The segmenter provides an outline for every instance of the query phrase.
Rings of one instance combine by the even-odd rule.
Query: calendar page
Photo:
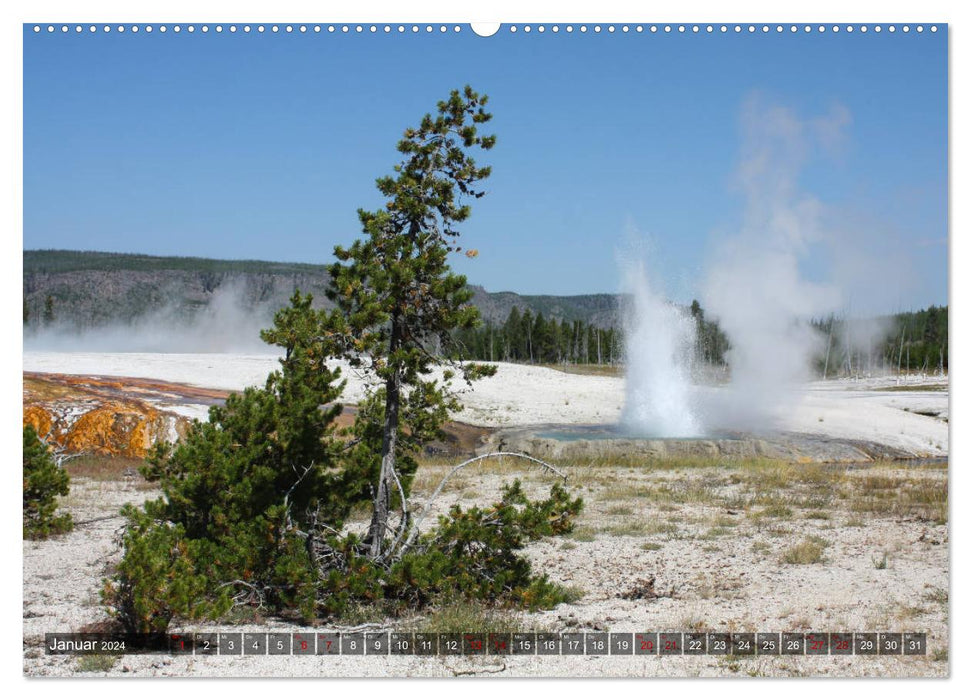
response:
[[[946,677],[950,674],[949,29],[948,22],[438,22],[232,21],[86,21],[82,7],[68,17],[22,24],[23,49],[23,674],[28,677]]]

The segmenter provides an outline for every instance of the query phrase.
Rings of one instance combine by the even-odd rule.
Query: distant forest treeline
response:
[[[478,328],[457,331],[455,336],[463,348],[465,357],[476,360],[552,364],[618,364],[623,358],[623,344],[620,331],[614,327],[602,328],[580,320],[569,321],[553,318],[547,319],[541,311],[534,316],[529,309],[522,312],[514,306],[502,325],[487,321]]]
[[[310,263],[295,263],[252,260],[231,260],[178,256],[156,256],[144,254],[65,250],[23,250],[24,272],[50,274],[87,271],[110,272],[135,271],[147,272],[168,271],[179,271],[218,274],[246,273],[259,274],[316,274],[322,270],[323,266]]]
[[[328,278],[325,265],[244,260],[239,261],[66,250],[24,250],[24,326],[34,332],[51,325],[82,329],[151,317],[161,308],[171,309],[174,315],[189,318],[208,306],[217,290],[233,289],[243,307],[271,311],[283,306],[294,289],[315,294],[315,306],[329,306],[323,294]],[[620,365],[625,360],[619,296],[607,294],[567,296],[520,295],[510,292],[491,293],[473,285],[473,304],[481,310],[482,326],[455,334],[464,356],[470,359],[548,364]],[[948,306],[930,308],[864,320],[832,316],[811,321],[824,340],[816,363],[819,376],[844,376],[870,372],[909,371],[939,372],[948,370]],[[724,368],[731,344],[715,320],[708,319],[698,301],[684,310],[695,320],[696,339],[693,362]]]
[[[586,364],[607,365],[622,364],[624,355],[624,341],[622,328],[612,325],[604,327],[578,320],[548,318],[541,312],[534,314],[514,306],[503,323],[484,322],[479,328],[459,331],[455,336],[469,359],[547,364]],[[704,312],[697,300],[690,305],[690,313],[696,325],[695,361],[724,367],[729,346],[727,338],[716,323],[705,319]]]
[[[817,331],[826,338],[826,349],[817,359],[817,368],[821,376],[828,377],[897,371],[946,372],[948,368],[948,306],[932,306],[926,309],[863,320],[849,320],[833,316],[811,322]]]
[[[834,316],[813,320],[811,324],[821,336],[826,337],[825,350],[816,358],[816,368],[821,376],[830,377],[901,371],[946,372],[948,368],[948,307],[932,306],[926,309],[870,319],[845,319]],[[611,326],[604,328],[578,320],[571,322],[513,308],[503,323],[484,322],[479,328],[460,331],[455,335],[466,358],[483,361],[502,361],[544,364],[590,364],[603,365],[622,364],[624,360],[624,338],[622,328]],[[696,299],[688,308],[696,326],[693,362],[718,367],[726,366],[730,342],[716,321],[708,320]]]

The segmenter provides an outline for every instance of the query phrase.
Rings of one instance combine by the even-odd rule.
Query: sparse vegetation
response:
[[[932,588],[924,597],[929,601],[943,606],[947,606],[949,601],[949,594],[947,589],[939,588]]]
[[[698,537],[698,539],[707,540],[716,539],[731,534],[732,531],[728,528],[716,526],[708,529]]]
[[[77,661],[77,668],[79,672],[86,673],[106,673],[112,670],[120,658],[116,655],[110,654],[93,654],[79,657]]]
[[[125,478],[126,473],[137,473],[148,465],[145,460],[120,456],[110,455],[83,454],[64,466],[71,478],[86,478],[96,481],[115,481]]]
[[[782,557],[782,562],[795,565],[805,565],[819,563],[824,559],[823,555],[825,550],[829,543],[825,540],[818,537],[811,536],[804,539],[799,543],[786,550]]]
[[[562,602],[570,604],[575,603],[582,599],[587,592],[581,587],[577,586],[568,586],[563,588],[562,593]]]
[[[462,598],[437,600],[430,603],[423,614],[418,618],[409,622],[404,621],[401,630],[422,633],[466,633],[472,630],[483,633],[503,633],[520,628],[520,618],[514,611],[487,605],[473,599]]]
[[[877,514],[888,516],[913,516],[938,524],[946,523],[948,518],[948,499],[946,475],[938,479],[916,478],[908,475],[894,474],[872,474],[849,479],[840,495],[849,501],[849,508],[854,512]]]
[[[792,546],[814,538],[825,550],[814,574],[793,565],[784,576],[827,575],[820,565],[842,567],[871,532],[844,533],[842,525],[850,515],[848,496],[855,493],[856,478],[864,475],[905,477],[943,484],[941,470],[912,469],[894,465],[879,465],[873,469],[831,470],[837,492],[827,510],[830,521],[807,517],[813,510],[793,504],[791,524],[781,519],[757,520],[750,516],[764,508],[753,501],[757,481],[746,467],[637,470],[606,468],[587,474],[595,507],[578,521],[578,528],[560,542],[548,542],[532,552],[550,563],[553,580],[564,581],[561,602],[575,602],[578,607],[539,617],[526,614],[508,600],[491,603],[439,591],[424,606],[411,609],[388,596],[370,602],[354,599],[325,625],[352,626],[395,618],[394,628],[407,631],[468,630],[467,626],[505,632],[518,629],[581,627],[591,619],[588,603],[596,604],[612,590],[597,576],[572,577],[575,552],[594,553],[611,548],[632,553],[633,571],[656,571],[665,596],[668,592],[691,611],[692,601],[703,607],[695,611],[691,623],[701,630],[722,628],[709,611],[727,601],[743,604],[750,615],[730,618],[729,623],[747,631],[759,627],[750,610],[760,605],[753,597],[752,579],[738,574],[774,570]],[[866,627],[885,629],[926,629],[938,634],[940,621],[947,618],[947,589],[932,577],[922,591],[903,585],[912,597],[861,599]],[[815,603],[790,597],[783,606],[765,611],[782,629],[817,630],[822,624],[841,629],[853,627],[850,612],[815,611]],[[879,513],[858,515],[860,528],[877,527],[872,533],[901,532],[916,528],[928,535],[913,546],[937,558],[944,549],[933,545],[943,530]],[[508,459],[503,463],[491,459],[459,473],[468,488],[450,493],[469,506],[468,490],[473,487],[485,495],[517,467]],[[281,611],[237,605],[225,618],[227,623],[275,624]],[[601,528],[612,525],[629,530],[632,522],[659,523],[666,527],[680,526],[673,538],[637,533],[617,539]],[[798,468],[793,468],[794,482],[779,488],[776,498],[800,503],[819,486],[819,474],[810,475],[808,483],[798,480]],[[671,573],[679,555],[688,550],[719,569],[716,575],[702,567],[685,580]],[[434,489],[447,467],[422,465],[413,483],[426,495]],[[602,493],[615,489],[619,478],[631,484],[630,499],[601,499]],[[525,482],[530,495],[546,487],[551,478],[537,474]],[[879,565],[883,544],[862,555],[867,567]],[[840,549],[807,535],[820,535],[842,544],[847,533],[854,546]],[[367,503],[354,517],[357,532],[366,526],[370,509]],[[693,629],[662,612],[660,620],[674,629]],[[894,591],[899,591],[900,575],[888,562],[887,572]],[[685,502],[649,500],[652,493],[672,494]],[[894,535],[888,542],[888,560],[902,547]],[[590,594],[572,590],[565,584],[580,581]],[[928,662],[934,658],[938,646],[930,638]],[[838,532],[828,535],[822,530],[832,522]],[[571,480],[580,474],[565,466]],[[597,539],[598,545],[584,546],[586,539]],[[666,608],[650,605],[652,615]],[[764,488],[758,492],[768,499],[772,493]],[[617,514],[603,517],[612,508]]]
[[[807,512],[804,516],[805,518],[811,520],[828,520],[832,517],[828,512],[816,510]]]
[[[896,613],[896,618],[902,622],[907,622],[926,614],[927,610],[923,606],[903,603],[900,603]]]
[[[753,553],[758,554],[756,555],[764,556],[771,552],[771,546],[767,543],[760,540],[754,541],[751,548]]]
[[[610,524],[599,528],[599,532],[605,534],[616,537],[665,534],[674,535],[680,530],[676,524],[652,520],[627,519],[617,523]]]
[[[589,527],[583,526],[576,527],[569,535],[570,538],[576,541],[583,542],[592,542],[596,540],[596,531]]]

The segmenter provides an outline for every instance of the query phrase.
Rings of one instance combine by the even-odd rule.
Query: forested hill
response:
[[[85,327],[117,322],[129,322],[164,309],[176,315],[192,316],[218,299],[230,297],[243,306],[264,311],[282,307],[295,289],[313,293],[316,305],[329,306],[324,293],[329,276],[324,265],[250,260],[224,260],[65,250],[26,250],[23,254],[23,278],[24,312],[29,323],[40,323],[46,316],[63,325]],[[578,321],[603,327],[616,325],[618,296],[607,294],[572,296],[525,296],[510,292],[491,293],[473,284],[474,302],[487,322],[500,323],[505,321],[513,307],[565,321]]]

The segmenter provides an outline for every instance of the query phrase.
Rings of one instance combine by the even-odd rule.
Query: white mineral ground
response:
[[[573,537],[544,539],[525,549],[532,564],[555,582],[582,590],[580,598],[547,611],[514,614],[513,629],[561,631],[925,631],[929,635],[927,656],[723,657],[713,656],[653,657],[579,656],[545,657],[245,657],[123,656],[107,671],[110,676],[348,676],[357,677],[498,674],[508,676],[828,676],[923,677],[948,675],[949,525],[938,516],[862,510],[840,494],[853,491],[853,479],[886,476],[945,498],[947,474],[944,464],[921,467],[887,465],[845,471],[820,503],[816,481],[779,485],[778,498],[806,499],[772,516],[757,502],[744,506],[763,485],[756,475],[727,467],[648,469],[627,466],[586,468],[564,465],[586,503]],[[77,657],[44,655],[43,633],[74,631],[107,618],[97,592],[120,555],[118,507],[158,495],[142,480],[102,480],[78,477],[62,504],[80,524],[72,533],[43,542],[24,542],[23,669],[26,676],[104,676]],[[881,387],[898,387],[896,378],[814,383],[786,419],[788,430],[876,441],[933,454],[946,454],[948,393],[941,390],[880,391]],[[570,374],[546,368],[502,364],[496,377],[482,381],[464,400],[467,407],[459,419],[479,425],[507,427],[543,423],[607,423],[618,419],[623,403],[622,379]],[[232,390],[260,383],[277,364],[274,356],[28,353],[24,357],[24,371],[147,378]],[[433,515],[457,501],[465,506],[491,502],[504,482],[521,474],[530,497],[547,494],[552,478],[508,463],[497,471],[471,469],[461,473],[432,510]],[[825,543],[823,558],[811,564],[786,563],[786,553],[808,536]],[[310,631],[271,617],[262,622],[233,625],[231,631]],[[438,481],[445,468],[426,467],[414,487],[419,501]],[[647,577],[655,577],[656,598],[629,600],[621,596]],[[227,631],[227,624],[179,624],[172,631]],[[697,500],[667,502],[652,495],[657,493],[700,494]],[[945,378],[907,378],[914,388],[946,385]],[[361,382],[348,373],[348,404],[361,397]],[[387,619],[384,630],[399,624]]]
[[[947,378],[934,376],[880,377],[821,381],[808,384],[792,405],[779,415],[774,429],[846,439],[873,441],[919,455],[944,456],[948,453],[948,405]],[[488,427],[512,427],[539,424],[606,424],[618,422],[624,402],[624,382],[623,378],[568,373],[546,367],[499,363],[495,377],[483,379],[461,397],[466,408],[454,418],[469,424]],[[278,368],[276,355],[24,352],[23,371],[103,376],[123,376],[162,380],[215,389],[236,390],[263,383],[268,373]],[[342,400],[353,404],[361,399],[365,385],[360,376],[343,364],[343,375],[348,381]],[[171,407],[165,407],[192,417],[205,417],[204,406]],[[709,386],[702,391],[720,392],[725,390]]]
[[[557,583],[582,590],[580,598],[547,611],[508,614],[512,630],[581,631],[926,631],[927,656],[725,657],[620,657],[612,656],[514,657],[193,657],[125,654],[109,670],[111,676],[351,676],[450,676],[457,673],[498,673],[509,676],[825,676],[922,677],[947,675],[949,525],[911,516],[849,511],[844,503],[830,504],[823,514],[795,505],[787,516],[754,518],[761,507],[726,508],[740,487],[733,478],[741,474],[717,467],[658,471],[603,467],[585,475],[571,471],[571,487],[580,489],[586,504],[574,537],[545,539],[525,549],[533,565]],[[107,618],[97,595],[120,551],[116,536],[124,521],[116,516],[120,505],[158,496],[144,481],[75,479],[63,504],[79,524],[73,532],[47,541],[23,542],[23,672],[30,676],[101,676],[78,657],[43,654],[44,633],[74,631]],[[466,507],[489,502],[513,475],[523,475],[529,497],[542,497],[552,479],[537,472],[514,473],[509,464],[506,472],[470,471],[437,504],[437,513],[456,500]],[[177,623],[172,632],[312,632],[292,622],[270,618],[245,624]],[[874,476],[919,478],[921,483],[942,485],[947,473],[939,469],[895,469],[854,470],[846,479]],[[823,560],[803,565],[783,562],[785,552],[806,537],[820,537],[826,544]],[[673,505],[637,494],[664,487],[687,493],[713,493],[714,500]],[[629,600],[622,595],[650,576],[659,597]],[[377,621],[370,631],[399,629],[394,620]],[[341,626],[322,624],[319,629],[342,630]],[[793,494],[812,494],[793,485]]]

